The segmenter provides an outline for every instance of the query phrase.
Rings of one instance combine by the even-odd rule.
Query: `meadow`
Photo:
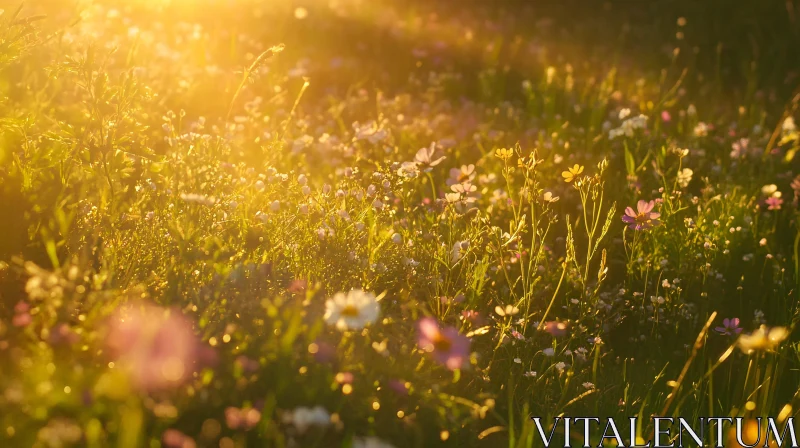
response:
[[[741,446],[765,435],[759,416],[790,423],[800,410],[800,302],[799,211],[800,3],[794,1],[550,2],[544,1],[242,0],[0,0],[0,276],[0,445],[4,447],[341,447],[543,447],[532,417],[639,418],[633,433],[641,444],[655,436],[650,417],[742,417],[747,441],[736,440],[735,424],[704,435],[706,446]],[[580,438],[580,426],[566,436],[557,424],[555,439]],[[594,436],[592,446],[615,446]]]

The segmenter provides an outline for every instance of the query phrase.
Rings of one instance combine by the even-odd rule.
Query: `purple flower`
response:
[[[622,217],[623,222],[629,224],[629,228],[636,230],[645,230],[660,225],[659,216],[660,218],[660,213],[652,212],[655,205],[655,201],[648,201],[640,200],[637,204],[637,210],[635,211],[630,207],[626,208],[625,213]]]
[[[425,351],[431,353],[435,360],[445,365],[448,369],[453,370],[461,368],[465,364],[470,352],[470,339],[465,336],[460,334],[456,328],[452,327],[441,329],[435,319],[430,317],[426,317],[421,319],[418,323],[419,336],[418,341],[418,345]]]
[[[736,318],[730,318],[732,319],[724,318],[722,327],[716,327],[714,330],[721,334],[731,336],[742,332],[742,328],[739,328],[740,319]]]

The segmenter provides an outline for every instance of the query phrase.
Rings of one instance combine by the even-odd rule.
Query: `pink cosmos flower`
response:
[[[732,319],[725,318],[723,321],[723,326],[714,328],[716,329],[714,330],[721,334],[730,336],[732,335],[742,333],[743,329],[739,327],[740,320],[737,318],[730,318]]]
[[[162,390],[177,386],[185,382],[191,375],[194,370],[194,365],[203,355],[199,341],[196,337],[190,321],[181,312],[148,304],[127,306],[121,309],[109,321],[110,329],[106,342],[110,352],[123,368],[127,370],[134,384],[140,389],[145,391]]]
[[[768,210],[780,210],[783,202],[783,199],[776,197],[771,197],[765,200],[767,207],[768,205]]]
[[[635,211],[630,207],[626,208],[625,213],[622,217],[623,222],[629,224],[629,228],[636,230],[646,230],[660,225],[660,213],[654,212],[652,211],[655,205],[655,201],[648,201],[640,200],[637,204],[637,210]]]
[[[470,352],[470,339],[465,336],[460,334],[456,328],[452,327],[441,329],[435,319],[430,317],[426,317],[421,319],[418,323],[419,336],[418,339],[418,345],[425,351],[431,353],[435,360],[445,365],[448,369],[453,370],[461,368],[465,364]]]
[[[661,115],[662,121],[666,123],[671,121],[671,116],[669,112],[665,110],[661,112]]]

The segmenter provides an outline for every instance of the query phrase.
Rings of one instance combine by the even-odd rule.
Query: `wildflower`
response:
[[[629,116],[631,112],[632,111],[628,108],[624,108],[619,111],[618,119],[623,120]]]
[[[469,243],[468,239],[463,241],[459,241],[454,244],[451,253],[451,262],[455,263],[461,259],[469,248]]]
[[[749,138],[742,138],[735,142],[731,144],[732,150],[730,153],[730,157],[735,159],[736,158],[741,158],[747,155],[749,151]]]
[[[552,203],[557,202],[560,198],[561,197],[555,196],[552,194],[554,193],[548,191],[543,194],[543,199],[545,202]]]
[[[648,117],[641,114],[638,116],[625,119],[619,127],[609,131],[609,139],[614,139],[621,136],[633,137],[635,130],[645,128]]]
[[[303,433],[312,426],[324,427],[329,425],[331,421],[331,417],[327,410],[320,406],[316,406],[312,408],[303,407],[302,406],[296,408],[289,413],[284,415],[283,419],[284,423],[292,424],[300,433]]]
[[[476,175],[475,171],[475,167],[474,163],[469,165],[463,165],[459,168],[453,168],[450,170],[449,177],[446,182],[447,185],[450,186],[457,184],[467,183],[471,183],[474,179]]]
[[[724,318],[722,327],[716,327],[714,330],[721,334],[730,336],[732,335],[742,333],[743,329],[739,327],[740,320],[737,318],[730,318],[732,319]]]
[[[564,322],[550,321],[545,323],[544,327],[544,331],[549,333],[555,337],[561,337],[567,334],[567,326]]]
[[[394,448],[393,445],[380,439],[376,437],[368,436],[370,437],[358,437],[353,439],[352,448]]]
[[[393,243],[397,244],[401,244],[403,240],[402,235],[398,233],[394,233],[391,238]]]
[[[383,127],[385,123],[383,122],[379,123],[374,120],[362,125],[357,122],[353,124],[355,134],[353,138],[354,141],[361,140],[368,140],[370,143],[375,144],[381,142],[388,136],[388,132]]]
[[[566,367],[566,364],[563,362],[559,362],[555,364],[555,366],[559,373],[563,373]]]
[[[555,352],[553,348],[549,347],[550,348],[544,348],[542,352],[545,356],[550,357],[554,356]]]
[[[515,315],[519,313],[519,309],[516,307],[512,305],[508,305],[504,308],[499,305],[495,307],[495,311],[498,315],[502,317]]]
[[[276,200],[272,202],[270,206],[271,211],[275,212],[279,211],[280,207],[280,201],[278,200]]]
[[[23,301],[20,301],[15,305],[14,310],[15,314],[12,320],[12,325],[16,327],[24,327],[28,325],[32,322],[32,317],[29,312],[30,308],[29,304]]]
[[[340,292],[327,300],[325,305],[326,307],[324,318],[327,323],[333,325],[341,331],[356,329],[360,329],[373,322],[378,318],[380,311],[380,307],[375,295],[372,293],[359,290],[352,290],[347,293]]]
[[[761,190],[762,194],[769,197],[778,197],[778,198],[782,196],[781,192],[778,189],[777,185],[773,184],[767,184],[769,185],[764,185]]]
[[[69,281],[57,273],[43,269],[32,262],[26,262],[25,267],[26,273],[30,276],[25,286],[25,290],[31,300],[48,300],[54,303],[59,303],[64,296],[65,289],[71,286]]]
[[[707,124],[703,122],[699,122],[695,127],[693,131],[694,136],[699,137],[703,137],[707,136],[709,128]]]
[[[671,116],[669,112],[665,110],[661,112],[661,118],[663,122],[667,123],[671,121]]]
[[[247,431],[255,427],[261,419],[261,413],[258,409],[248,408],[240,408],[229,407],[225,409],[225,422],[230,429],[240,429],[244,431]]]
[[[685,168],[678,172],[677,177],[677,181],[678,185],[682,188],[686,188],[692,180],[693,172],[690,168]]]
[[[579,175],[584,171],[584,167],[580,165],[576,164],[572,167],[568,168],[568,170],[562,172],[562,176],[567,183],[571,182],[576,179],[578,175]]]
[[[192,438],[175,429],[167,429],[162,436],[162,445],[166,448],[196,448],[196,443]]]
[[[645,230],[660,225],[659,216],[660,218],[660,213],[652,212],[655,204],[654,201],[648,201],[640,200],[637,204],[637,209],[635,212],[631,207],[627,207],[623,216],[622,219],[626,224],[629,224],[629,228],[636,230]]]
[[[533,378],[534,378],[539,374],[535,371],[528,371],[522,374],[526,377]]]
[[[788,337],[789,331],[784,327],[775,327],[769,328],[762,324],[760,327],[748,335],[741,335],[737,342],[739,347],[745,354],[749,354],[755,351],[770,351],[776,349],[782,341]]]
[[[448,369],[453,370],[461,368],[465,363],[469,355],[470,345],[470,339],[460,334],[456,328],[452,327],[441,329],[435,319],[430,317],[426,317],[421,319],[418,323],[418,329],[419,333],[418,344],[422,350],[432,354],[435,360],[445,365]]]
[[[796,125],[793,117],[789,116],[783,121],[782,126],[782,131],[784,134],[788,134],[796,131]]]
[[[508,160],[509,159],[513,156],[513,150],[509,148],[500,148],[495,151],[495,156],[499,158],[504,161]]]
[[[467,183],[458,183],[460,184],[455,184],[450,187],[453,192],[459,194],[459,196],[470,202],[474,202],[476,198],[473,196],[469,196],[477,190],[477,186]]]
[[[445,199],[447,202],[452,204],[457,203],[461,200],[461,194],[456,192],[451,192],[453,193],[446,193],[445,195]]]
[[[780,210],[783,202],[783,199],[776,197],[772,196],[772,197],[767,198],[765,202],[768,207],[768,210]]]
[[[423,148],[418,151],[415,156],[415,160],[417,163],[426,167],[424,171],[428,172],[435,166],[441,163],[447,156],[443,156],[437,159],[433,159],[433,155],[435,152],[435,143],[433,143],[427,148]]]
[[[590,390],[595,389],[595,385],[593,383],[589,382],[585,382],[581,384],[585,389]]]
[[[400,167],[397,171],[398,176],[410,179],[416,178],[419,174],[418,164],[414,162],[403,162]]]
[[[795,203],[797,202],[800,197],[800,175],[799,175],[793,179],[790,185],[794,193],[794,199]]]
[[[200,346],[192,328],[191,322],[179,312],[150,305],[137,306],[129,306],[119,310],[110,321],[110,331],[106,340],[110,351],[120,365],[128,371],[134,383],[140,388],[146,390],[163,389],[180,385],[192,375],[192,365],[198,358]]]

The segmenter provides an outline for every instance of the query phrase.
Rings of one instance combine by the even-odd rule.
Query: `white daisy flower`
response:
[[[347,293],[340,292],[336,294],[331,298],[326,301],[326,310],[324,318],[328,324],[335,325],[337,329],[342,331],[354,329],[360,329],[373,322],[379,317],[380,309],[376,296],[372,293],[359,290],[352,290]]]

